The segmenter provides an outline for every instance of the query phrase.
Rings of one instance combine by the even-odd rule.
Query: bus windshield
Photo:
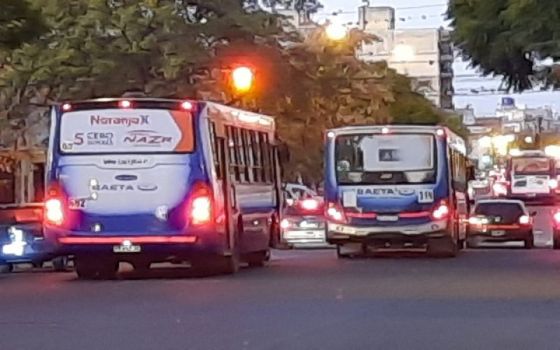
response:
[[[436,177],[436,148],[435,137],[430,134],[363,134],[361,135],[344,135],[337,137],[335,148],[335,162],[338,184],[418,184],[435,183]]]
[[[103,154],[122,153],[126,154],[143,153],[185,153],[192,152],[194,147],[194,136],[191,112],[159,109],[95,109],[69,112],[62,115],[60,129],[60,151],[65,154]]]
[[[551,172],[551,168],[550,159],[543,157],[526,157],[522,158],[512,158],[512,170],[514,174],[522,175],[525,174],[545,174]]]

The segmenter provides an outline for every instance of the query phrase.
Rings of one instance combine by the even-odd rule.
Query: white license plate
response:
[[[493,230],[495,231],[491,231],[491,235],[494,236],[501,236],[505,235],[506,232],[502,230]]]
[[[117,246],[113,246],[113,252],[116,253],[137,253],[141,252],[141,247],[138,245],[115,245]]]
[[[382,216],[377,216],[377,220],[380,221],[389,221],[393,222],[398,221],[399,217],[395,215],[396,216],[390,215],[380,215]]]

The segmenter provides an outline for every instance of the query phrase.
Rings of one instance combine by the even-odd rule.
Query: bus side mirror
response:
[[[278,156],[281,164],[282,163],[286,163],[290,161],[290,152],[288,147],[285,143],[281,142],[280,142],[277,147],[278,151]]]

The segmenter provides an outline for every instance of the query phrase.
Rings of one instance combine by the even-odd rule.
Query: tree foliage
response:
[[[139,90],[156,97],[188,97],[228,103],[275,116],[277,120],[279,136],[292,148],[293,160],[285,168],[287,177],[301,176],[308,180],[318,180],[322,171],[322,140],[325,129],[346,125],[390,123],[438,123],[446,119],[425,98],[411,91],[409,80],[388,68],[385,63],[368,63],[358,60],[354,52],[364,41],[378,40],[357,30],[350,31],[346,41],[334,43],[328,40],[320,26],[306,40],[292,30],[287,30],[284,18],[263,10],[257,1],[202,0],[33,0],[50,29],[39,41],[30,42],[8,52],[0,76],[0,124],[4,119],[21,139],[20,130],[28,131],[32,125],[38,125],[36,116],[45,111],[43,107],[37,113],[37,106],[55,101],[121,95],[124,91]],[[229,86],[228,73],[238,64],[251,65],[256,73],[256,87],[246,96],[236,96]],[[274,1],[279,6],[311,6],[315,1]]]
[[[533,87],[536,82],[558,87],[557,69],[544,69],[535,65],[536,61],[546,58],[551,58],[556,61],[560,58],[560,42],[558,38],[560,34],[560,2],[553,0],[451,0],[449,4],[448,16],[452,21],[454,29],[454,41],[463,54],[465,58],[470,59],[474,67],[480,68],[484,74],[503,76],[507,87],[517,91],[521,91]]]
[[[43,22],[39,11],[31,7],[30,3],[25,0],[2,0],[0,11],[0,49],[13,49],[18,47],[25,43],[36,39],[48,29]]]

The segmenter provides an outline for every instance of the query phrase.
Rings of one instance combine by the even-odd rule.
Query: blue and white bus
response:
[[[74,255],[77,274],[83,278],[111,278],[117,271],[119,262],[129,262],[137,269],[146,269],[154,262],[184,262],[210,273],[234,273],[242,262],[259,267],[268,259],[271,235],[278,228],[281,203],[281,187],[278,146],[275,137],[275,123],[274,118],[208,102],[138,98],[134,99],[103,99],[66,103],[53,108],[46,176],[47,194],[45,201],[44,230],[46,238],[58,244],[61,254]]]
[[[341,257],[349,255],[343,250],[360,248],[364,253],[376,249],[396,249],[413,248],[427,251],[430,255],[455,256],[458,250],[463,247],[466,235],[469,204],[467,192],[468,179],[472,176],[472,168],[467,166],[465,141],[447,128],[432,126],[403,126],[360,126],[332,129],[327,132],[325,150],[325,200],[328,242],[337,246],[337,255]]]

